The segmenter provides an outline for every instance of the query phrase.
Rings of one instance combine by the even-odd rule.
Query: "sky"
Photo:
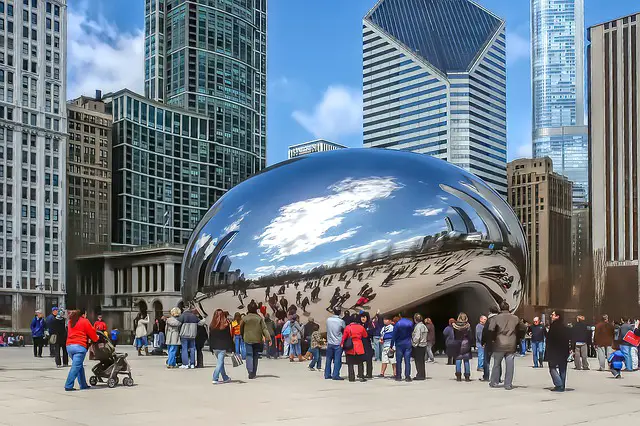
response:
[[[268,38],[267,163],[274,164],[287,158],[287,146],[322,137],[351,147],[362,147],[362,18],[374,4],[376,0],[269,0],[268,21]],[[93,95],[98,88],[105,92],[127,88],[142,93],[144,73],[144,0],[68,0],[69,23],[68,36],[69,50],[68,99],[82,94]],[[530,85],[529,0],[477,0],[480,4],[507,21],[507,98],[508,160],[531,155],[531,94]],[[585,27],[640,11],[639,0],[585,0]]]

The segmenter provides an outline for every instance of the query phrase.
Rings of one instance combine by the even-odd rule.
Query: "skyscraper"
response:
[[[471,0],[380,0],[363,19],[363,60],[364,146],[406,150],[434,156],[451,162],[479,176],[505,197],[507,193],[506,166],[506,56],[505,22]]]
[[[228,189],[266,166],[266,100],[267,0],[228,1],[224,0],[145,0],[145,97],[211,117],[208,134],[215,144],[210,161],[223,166],[225,184]]]
[[[65,252],[64,248],[66,207],[66,142],[67,123],[65,103],[66,95],[66,36],[67,14],[66,0],[28,0],[0,3],[0,20],[3,25],[0,31],[0,290],[0,329],[28,330],[35,309],[48,310],[54,305],[64,304],[65,286]]]
[[[583,0],[531,0],[532,85],[533,114],[532,123],[533,157],[551,157],[555,171],[568,177],[573,183],[573,199],[575,204],[583,204],[588,201],[588,144],[587,129],[584,123],[584,70],[583,53],[584,21]]]
[[[288,147],[288,157],[289,159],[303,155],[312,153],[317,152],[321,152],[347,148],[346,146],[332,142],[322,139],[318,139],[309,141],[294,145]]]
[[[591,228],[596,306],[612,309],[624,316],[636,314],[640,300],[639,250],[640,236],[638,225],[640,210],[640,201],[638,195],[640,184],[638,145],[640,140],[640,132],[638,123],[640,98],[640,27],[640,12],[589,28],[589,82],[590,104],[589,109]]]

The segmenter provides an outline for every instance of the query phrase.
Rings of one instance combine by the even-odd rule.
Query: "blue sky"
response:
[[[362,146],[361,115],[362,56],[361,24],[363,15],[375,4],[375,0],[269,0],[268,69],[268,164],[285,159],[287,146],[320,136],[352,147]],[[144,0],[69,0],[69,78],[68,97],[91,93],[98,88],[108,91],[126,87],[139,91],[143,86],[143,48]],[[530,99],[529,0],[478,0],[482,5],[507,21],[508,85],[508,150],[510,159],[530,154],[531,103]],[[585,26],[640,11],[639,0],[585,0]]]

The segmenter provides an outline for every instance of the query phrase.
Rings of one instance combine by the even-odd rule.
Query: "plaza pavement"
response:
[[[453,368],[440,359],[437,364],[428,364],[429,381],[401,383],[386,379],[376,379],[363,383],[338,382],[322,379],[322,373],[308,371],[306,363],[290,363],[286,360],[260,360],[258,379],[249,381],[244,366],[233,369],[227,359],[227,370],[234,380],[231,384],[211,385],[213,367],[191,370],[166,370],[162,356],[138,357],[127,347],[136,386],[129,388],[118,386],[111,390],[104,385],[86,391],[64,392],[63,385],[68,369],[56,369],[52,358],[34,359],[30,348],[0,348],[0,425],[139,425],[143,424],[234,425],[377,425],[425,425],[429,424],[450,425],[607,425],[636,422],[640,411],[640,373],[623,374],[625,379],[616,380],[607,372],[569,370],[568,392],[562,394],[550,392],[551,383],[547,369],[532,369],[530,355],[516,361],[515,390],[489,389],[487,384],[478,381],[479,373],[473,371],[473,383],[456,383]],[[205,364],[213,366],[215,362],[211,354],[205,352]],[[88,374],[94,361],[85,362]],[[379,373],[379,363],[374,364],[374,374]]]

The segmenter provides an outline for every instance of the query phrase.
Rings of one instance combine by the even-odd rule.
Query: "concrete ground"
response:
[[[337,382],[323,379],[322,373],[308,371],[306,363],[290,363],[285,360],[260,360],[258,379],[248,381],[245,366],[234,368],[227,359],[227,370],[234,382],[222,385],[211,385],[212,367],[193,370],[166,370],[163,357],[138,357],[128,348],[136,386],[110,389],[103,385],[86,391],[64,392],[63,385],[68,369],[56,369],[52,358],[34,359],[30,348],[0,348],[0,425],[135,425],[139,424],[240,425],[341,425],[380,424],[423,425],[433,422],[444,425],[527,425],[546,426],[583,424],[608,426],[637,420],[640,409],[640,373],[623,373],[624,379],[615,381],[609,372],[569,370],[568,392],[561,394],[550,392],[551,383],[547,369],[532,369],[530,356],[517,359],[514,390],[492,389],[478,380],[479,374],[473,370],[473,383],[456,383],[453,368],[440,359],[437,364],[428,364],[429,381],[402,383],[386,379],[376,379],[363,383]],[[215,365],[213,355],[206,353],[205,364]],[[87,374],[94,362],[86,360]],[[374,374],[380,370],[376,362]]]

